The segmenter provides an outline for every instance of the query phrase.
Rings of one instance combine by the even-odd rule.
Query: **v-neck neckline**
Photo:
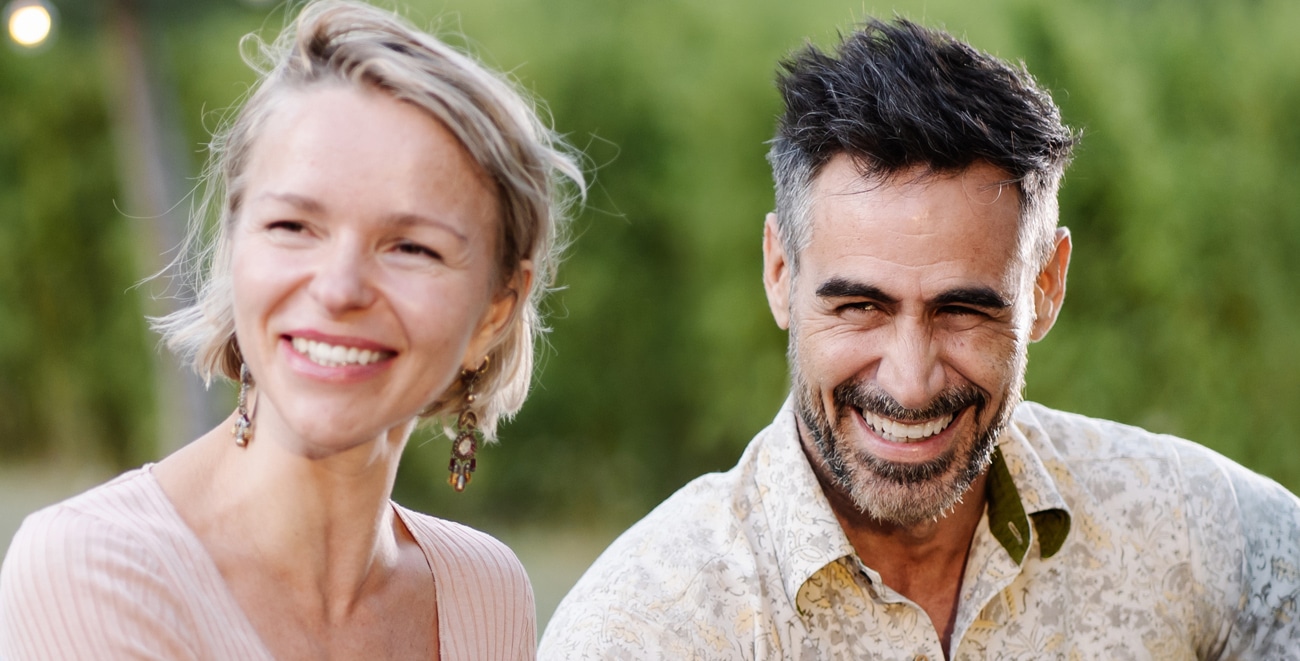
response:
[[[223,610],[238,614],[238,621],[245,634],[255,640],[266,661],[276,661],[274,656],[238,600],[214,559],[197,534],[184,520],[153,472],[154,462],[140,467],[149,489],[164,507],[167,515],[173,519],[187,549],[196,560],[207,581],[216,586],[219,594],[213,595],[220,600],[219,607]],[[433,582],[437,616],[438,648],[438,658],[445,658],[447,621],[442,601],[443,578],[438,570],[439,564],[433,551],[417,531],[409,512],[390,499],[388,503],[423,554]]]

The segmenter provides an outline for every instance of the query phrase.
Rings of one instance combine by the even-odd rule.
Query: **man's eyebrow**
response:
[[[939,307],[956,304],[967,305],[980,308],[1001,310],[1011,307],[1011,303],[995,290],[987,287],[970,287],[947,290],[930,300],[931,307]]]
[[[822,283],[816,291],[816,295],[821,298],[857,298],[870,299],[887,305],[896,303],[897,299],[887,294],[879,288],[872,285],[853,281],[840,277],[833,277]]]
[[[999,310],[1011,307],[1010,302],[997,291],[988,287],[976,286],[946,290],[928,301],[929,306],[936,307],[957,304],[993,310]],[[839,277],[833,277],[822,283],[815,292],[817,296],[824,299],[845,298],[869,299],[887,305],[896,304],[897,299],[876,286]]]

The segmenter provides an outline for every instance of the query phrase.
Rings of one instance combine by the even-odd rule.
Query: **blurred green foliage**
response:
[[[1300,131],[1295,109],[1300,106],[1300,5],[1289,0],[1042,0],[922,0],[882,4],[716,0],[436,0],[411,7],[412,19],[470,35],[468,47],[547,101],[557,128],[589,155],[594,182],[588,206],[573,228],[576,241],[551,304],[553,330],[529,404],[482,456],[474,486],[457,496],[445,486],[446,439],[414,438],[399,479],[398,499],[455,519],[628,521],[701,472],[727,468],[785,398],[785,337],[770,320],[760,281],[761,222],[774,203],[764,151],[779,109],[771,81],[777,60],[809,39],[825,46],[864,15],[902,15],[949,30],[1004,58],[1023,59],[1085,136],[1062,194],[1062,222],[1072,228],[1075,246],[1067,305],[1052,335],[1031,349],[1028,397],[1049,405],[1136,424],[1203,442],[1300,492],[1300,346],[1299,265],[1289,257],[1300,250]],[[101,90],[96,88],[94,39],[63,39],[37,57],[0,54],[0,434],[0,457],[92,456],[127,465],[155,456],[148,366],[155,341],[143,330],[128,220],[114,211],[115,172]],[[178,104],[197,172],[205,132],[253,79],[237,58],[238,35],[282,22],[245,6],[212,2],[210,9],[157,20],[156,61]]]
[[[101,78],[93,65],[99,52],[94,42],[63,37],[51,50],[28,57],[6,48],[0,58],[0,436],[0,457],[6,460],[54,455],[90,462],[136,463],[148,458],[152,442],[149,340],[137,295],[128,290],[136,279],[130,223],[114,209],[115,161]]]

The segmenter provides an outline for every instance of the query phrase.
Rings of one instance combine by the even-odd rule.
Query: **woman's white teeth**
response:
[[[293,349],[313,362],[323,366],[332,367],[347,365],[366,365],[376,362],[385,357],[386,352],[336,345],[332,345],[295,336],[292,340]]]
[[[954,418],[952,413],[929,421],[913,424],[903,423],[878,416],[866,411],[860,411],[863,418],[872,429],[888,441],[902,443],[914,442],[928,438],[944,431]]]

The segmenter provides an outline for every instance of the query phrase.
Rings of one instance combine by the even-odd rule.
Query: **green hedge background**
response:
[[[399,479],[398,498],[415,507],[467,521],[626,523],[698,474],[730,467],[753,434],[770,420],[786,394],[785,339],[768,315],[760,280],[761,223],[774,202],[764,151],[779,107],[772,80],[777,60],[808,40],[826,46],[865,15],[901,15],[950,30],[995,55],[1024,61],[1085,136],[1062,193],[1062,222],[1073,230],[1075,249],[1066,307],[1052,335],[1031,349],[1027,396],[1049,405],[1177,434],[1204,443],[1300,492],[1300,184],[1300,4],[1290,0],[944,0],[881,2],[695,0],[446,0],[411,3],[404,11],[419,24],[468,35],[455,39],[547,101],[557,128],[588,154],[594,184],[551,306],[553,328],[531,400],[482,457],[473,487],[457,496],[444,485],[448,442],[427,432],[412,442]],[[117,210],[122,196],[103,73],[103,13],[86,0],[67,8],[60,38],[41,53],[0,52],[0,462],[104,463],[116,469],[155,459],[177,439],[157,439],[152,371],[158,348],[142,320],[150,289],[131,287],[143,274],[135,245],[139,222]],[[241,34],[281,26],[284,10],[213,0],[177,7],[145,1],[151,60],[183,131],[189,172],[198,172],[207,130],[252,80],[236,49]]]

